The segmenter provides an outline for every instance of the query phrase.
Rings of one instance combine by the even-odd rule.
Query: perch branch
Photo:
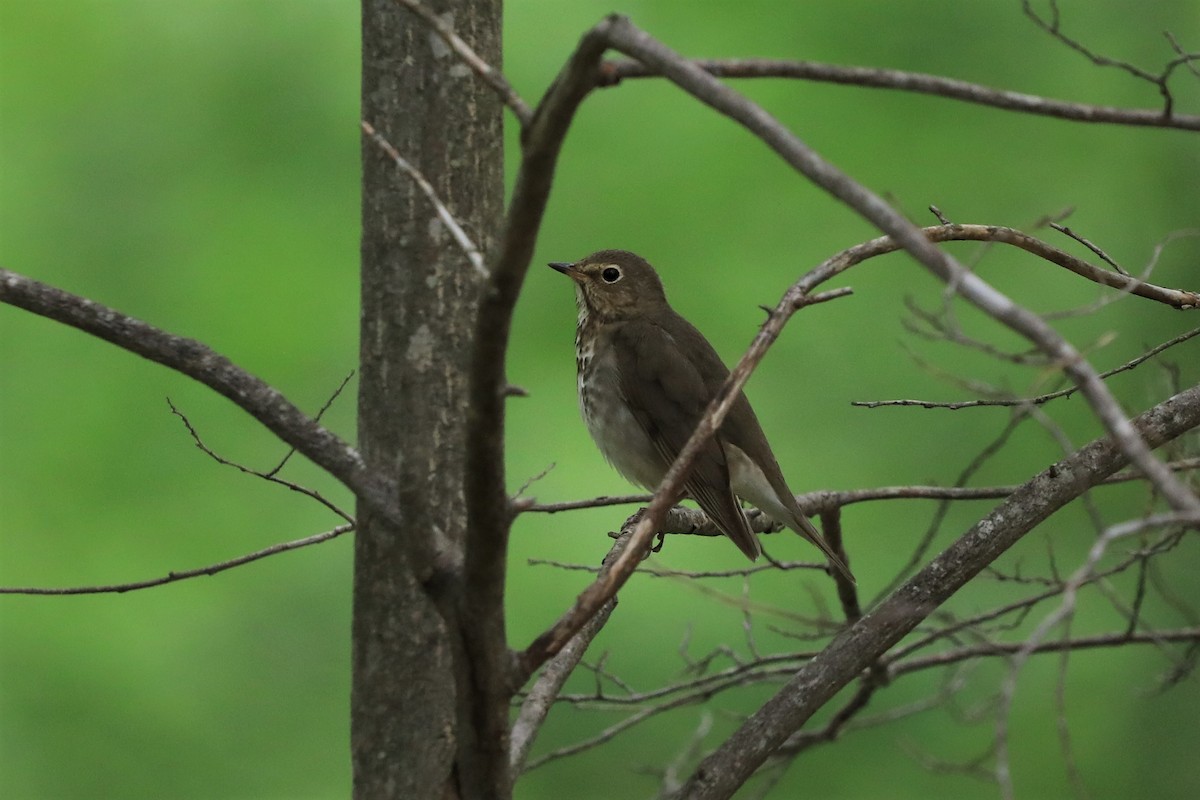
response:
[[[751,374],[779,335],[788,319],[811,301],[823,299],[820,295],[810,296],[791,287],[773,309],[750,345],[706,409],[697,427],[664,477],[648,505],[633,526],[627,547],[576,600],[573,606],[550,628],[529,645],[518,660],[518,683],[559,649],[627,581],[648,549],[652,538],[662,527],[663,519],[681,490],[688,471],[700,450],[719,427]]]

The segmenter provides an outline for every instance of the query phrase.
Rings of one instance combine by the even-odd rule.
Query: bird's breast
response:
[[[666,468],[659,453],[631,411],[623,393],[615,356],[601,332],[584,323],[585,314],[581,313],[581,323],[576,336],[577,385],[581,414],[592,437],[608,462],[628,480],[649,490],[655,489],[665,473]]]

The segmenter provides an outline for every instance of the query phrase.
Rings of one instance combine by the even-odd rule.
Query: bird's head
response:
[[[662,284],[654,269],[646,260],[631,252],[620,250],[601,250],[575,263],[552,262],[548,265],[576,281],[578,302],[599,319],[609,321],[640,315],[665,306],[666,300]]]

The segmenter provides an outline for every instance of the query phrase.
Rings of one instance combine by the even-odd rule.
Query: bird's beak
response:
[[[583,281],[583,274],[579,271],[574,263],[562,262],[549,262],[548,266],[580,283]]]

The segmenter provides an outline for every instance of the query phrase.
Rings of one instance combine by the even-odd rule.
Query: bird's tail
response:
[[[852,584],[856,585],[856,579],[842,558],[837,554],[811,522],[804,515],[790,514],[793,524],[787,525],[797,533],[820,549],[834,568]]]

